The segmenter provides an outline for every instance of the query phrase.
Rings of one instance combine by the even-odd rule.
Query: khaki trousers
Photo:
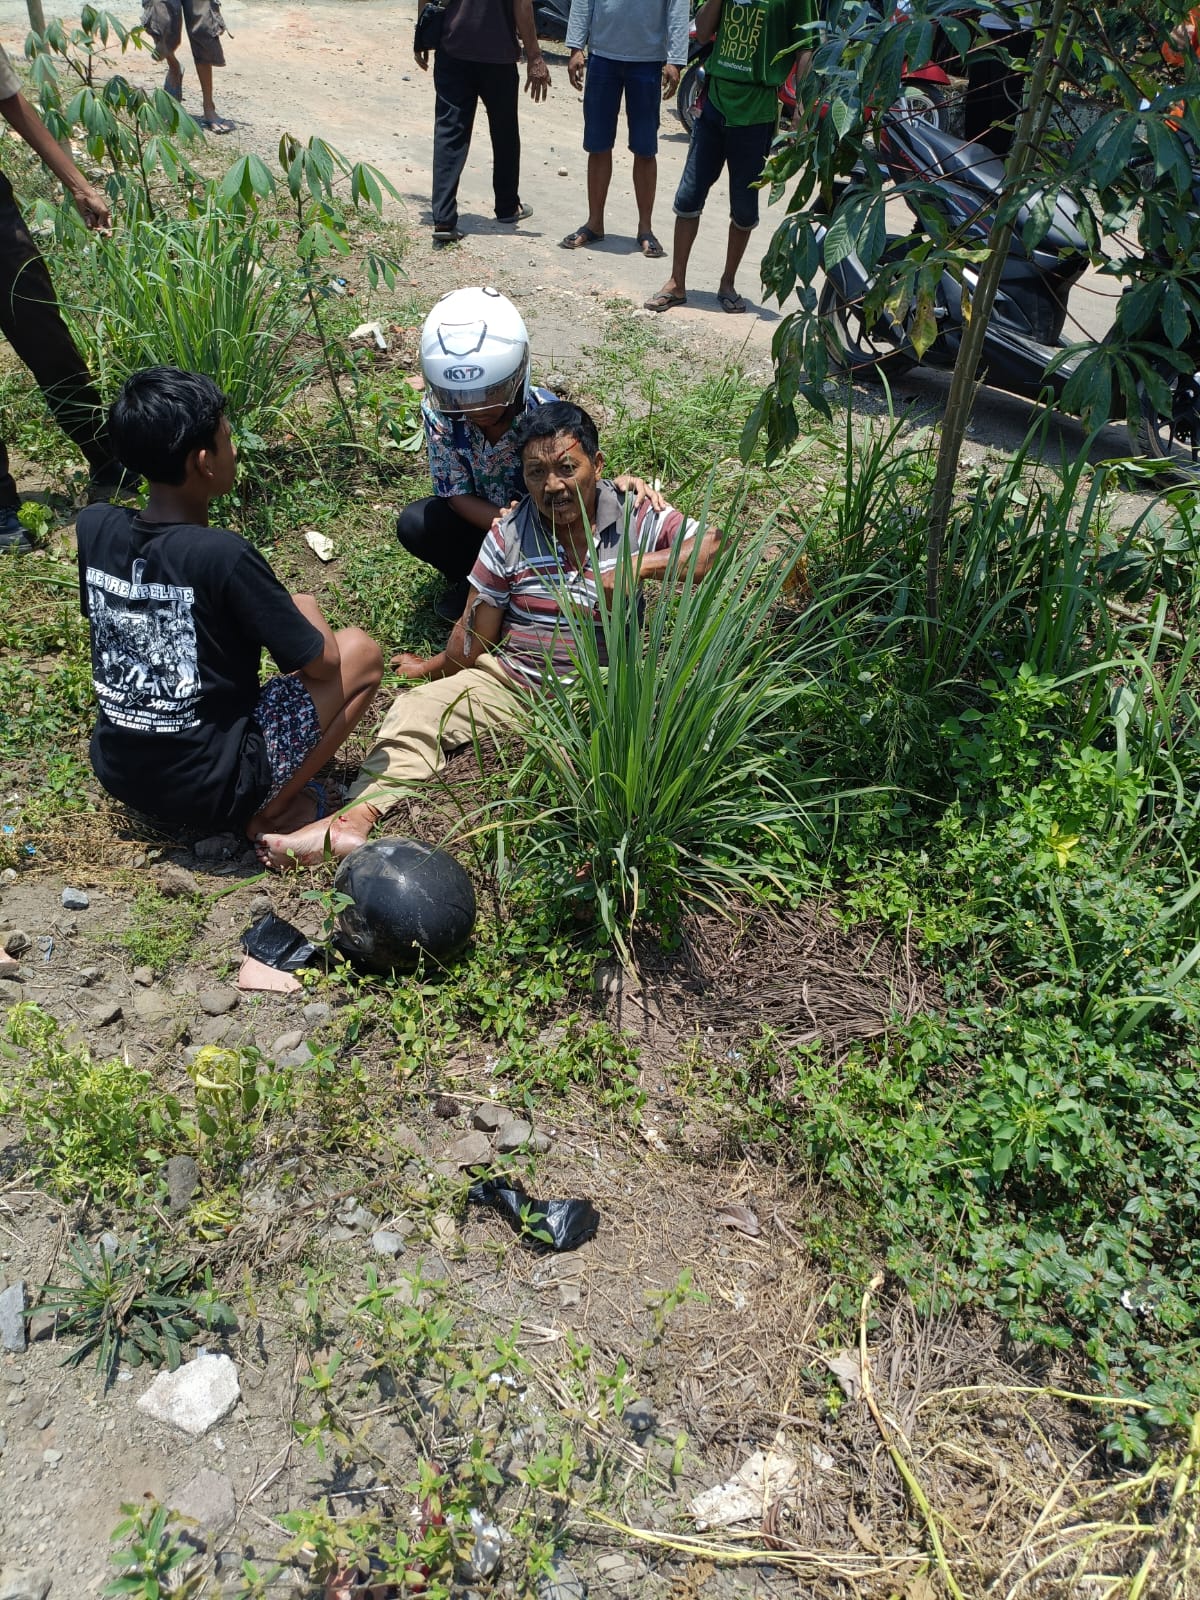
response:
[[[353,802],[366,801],[384,810],[398,801],[397,788],[425,781],[443,770],[447,755],[470,744],[477,735],[514,727],[525,699],[522,692],[494,658],[482,653],[473,666],[443,679],[421,683],[397,696],[382,722],[376,742],[365,759],[346,799]]]

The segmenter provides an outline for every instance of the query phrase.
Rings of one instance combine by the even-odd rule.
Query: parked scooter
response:
[[[533,8],[536,31],[539,38],[560,42],[565,40],[569,10],[569,0],[533,0]]]
[[[1087,245],[1077,223],[1078,207],[1067,195],[1055,199],[1052,223],[1039,244],[1027,251],[1019,236],[1026,212],[1019,213],[985,338],[979,374],[990,384],[1033,401],[1049,397],[1057,405],[1084,355],[1069,356],[1049,372],[1047,367],[1066,346],[1063,336],[1069,297],[1089,264]],[[954,365],[964,331],[963,285],[948,271],[943,272],[935,296],[936,337],[920,356],[909,337],[914,307],[898,315],[886,307],[868,316],[864,303],[876,280],[854,253],[831,267],[817,303],[832,360],[843,370],[872,381],[895,378],[916,365],[947,369]],[[897,183],[917,177],[928,183],[921,204],[938,208],[950,230],[973,246],[986,241],[1004,177],[1004,164],[984,146],[959,139],[925,123],[887,114],[877,140],[880,159]],[[1139,413],[1126,419],[1133,453],[1157,459],[1189,476],[1200,475],[1200,371],[1187,378],[1173,372],[1163,376],[1174,394],[1172,416],[1160,416],[1141,384]],[[909,240],[889,234],[883,259],[907,251]],[[973,291],[979,273],[969,265],[961,270],[968,291]]]

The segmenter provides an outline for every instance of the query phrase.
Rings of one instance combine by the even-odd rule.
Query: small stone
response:
[[[344,1227],[356,1233],[373,1232],[376,1219],[371,1211],[355,1199],[351,1198],[341,1204],[336,1211],[337,1221]]]
[[[25,1311],[26,1307],[26,1286],[23,1280],[18,1280],[0,1292],[0,1348],[10,1352],[21,1353],[26,1347]]]
[[[271,912],[273,908],[270,897],[260,892],[251,898],[248,910],[249,915],[255,922]]]
[[[150,967],[142,965],[134,968],[132,975],[133,982],[142,987],[148,988],[154,984],[154,973]]]
[[[172,863],[162,867],[155,876],[156,885],[160,893],[167,898],[187,898],[196,896],[201,892],[198,882],[191,872],[177,864]]]
[[[30,1317],[28,1323],[28,1339],[32,1343],[51,1336],[56,1329],[58,1313],[53,1311],[38,1310]]]
[[[239,997],[235,989],[214,987],[203,990],[198,996],[198,1005],[208,1016],[217,1017],[226,1015],[237,1006]]]
[[[15,981],[0,981],[0,1005],[8,1006],[20,1003],[25,996],[20,983]]]
[[[217,863],[232,859],[242,853],[243,842],[231,833],[224,833],[197,840],[193,846],[193,852],[198,862],[207,863]]]
[[[457,1101],[450,1095],[441,1094],[435,1100],[432,1107],[434,1115],[444,1120],[450,1120],[458,1116],[460,1108]]]
[[[199,1168],[195,1159],[188,1155],[177,1155],[170,1158],[166,1165],[166,1176],[169,1208],[172,1214],[179,1214],[187,1210],[190,1203],[199,1188]]]
[[[56,1448],[48,1448],[42,1452],[42,1459],[45,1464],[50,1465],[57,1465],[63,1458],[64,1454],[63,1450]]]
[[[123,1014],[122,1004],[116,1000],[110,1000],[99,1004],[90,1011],[88,1020],[90,1025],[94,1027],[107,1027],[120,1020]]]
[[[31,942],[27,933],[21,929],[14,929],[6,935],[4,942],[4,948],[7,954],[14,956],[20,956],[30,948]]]
[[[528,1143],[531,1150],[539,1154],[544,1154],[552,1150],[552,1142],[549,1136],[538,1129],[532,1135]]]
[[[538,1579],[535,1592],[538,1600],[587,1600],[587,1587],[565,1558],[555,1557],[548,1572]]]
[[[104,975],[103,969],[95,966],[80,969],[78,975],[80,983],[86,987],[90,987],[102,979]]]
[[[16,882],[18,874],[14,868],[8,867],[3,870],[0,874],[0,882],[6,885]]]
[[[499,1130],[496,1136],[496,1148],[499,1153],[511,1153],[522,1149],[530,1140],[532,1133],[531,1123],[523,1119],[509,1119]]]
[[[148,988],[134,996],[134,1009],[137,1019],[144,1024],[154,1025],[168,1020],[173,1014],[173,1008],[170,999],[156,988]]]
[[[600,1558],[595,1564],[597,1574],[606,1577],[612,1586],[629,1581],[637,1577],[639,1571],[623,1556],[615,1553]]]
[[[303,1033],[299,1030],[290,1030],[278,1036],[270,1047],[270,1055],[275,1059],[296,1049],[303,1041]]]
[[[440,1249],[444,1251],[452,1247],[458,1237],[458,1231],[454,1219],[448,1212],[438,1212],[433,1218],[431,1224],[431,1240]]]
[[[90,904],[89,896],[85,891],[71,887],[65,887],[61,893],[61,903],[64,909],[72,911],[80,911],[88,909]]]
[[[403,1252],[405,1245],[404,1239],[398,1232],[391,1230],[378,1230],[372,1236],[371,1242],[373,1250],[378,1255],[385,1257],[394,1257]]]
[[[6,1567],[0,1571],[0,1600],[44,1600],[51,1587],[51,1579],[49,1575],[40,1571],[21,1570],[10,1567]]]
[[[651,1431],[657,1426],[657,1419],[651,1405],[643,1400],[638,1400],[626,1407],[623,1414],[623,1420],[634,1434],[643,1434]]]
[[[472,1128],[491,1134],[495,1132],[510,1118],[510,1113],[504,1108],[494,1103],[486,1102],[476,1108],[472,1115]]]
[[[33,1419],[33,1427],[38,1431],[46,1431],[54,1422],[54,1413],[50,1412],[43,1412]]]
[[[96,1246],[97,1255],[102,1258],[114,1258],[120,1249],[120,1241],[117,1235],[111,1231],[105,1231],[99,1236]]]
[[[488,1164],[492,1156],[491,1145],[486,1135],[478,1130],[463,1135],[451,1143],[445,1153],[445,1159],[459,1168],[469,1168]]]
[[[236,1368],[232,1360],[224,1355],[202,1355],[182,1365],[174,1372],[160,1373],[137,1402],[137,1408],[154,1419],[174,1426],[193,1437],[200,1437],[231,1411],[241,1397]]]
[[[569,175],[567,167],[559,167],[557,170],[557,176],[566,177]]]
[[[229,1035],[236,1025],[232,1016],[203,1016],[189,1026],[188,1036],[197,1047],[212,1045],[226,1045],[230,1044]]]
[[[329,1004],[322,1002],[311,1002],[303,1007],[302,1014],[306,1025],[312,1028],[318,1027],[328,1020],[332,1013],[332,1009]]]
[[[313,1053],[307,1043],[302,1041],[295,1049],[275,1059],[275,1065],[281,1070],[295,1070],[303,1068],[312,1058]]]
[[[200,1471],[177,1491],[168,1497],[171,1508],[207,1532],[218,1533],[232,1525],[236,1518],[236,1503],[232,1485],[225,1475],[206,1468]]]

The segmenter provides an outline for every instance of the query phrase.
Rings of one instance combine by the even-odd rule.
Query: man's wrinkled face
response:
[[[560,535],[584,529],[595,517],[597,486],[603,465],[602,453],[591,458],[572,434],[560,433],[551,438],[532,439],[522,452],[523,472],[527,489],[544,523]]]

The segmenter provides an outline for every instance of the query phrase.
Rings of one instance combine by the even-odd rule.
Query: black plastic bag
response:
[[[559,1252],[574,1249],[594,1236],[599,1226],[600,1214],[588,1200],[559,1200],[539,1201],[528,1196],[517,1188],[489,1179],[472,1185],[467,1198],[479,1203],[491,1205],[509,1220],[525,1242],[537,1248]]]
[[[278,917],[272,912],[268,912],[241,935],[241,946],[248,955],[277,970],[289,972],[316,964],[318,950],[298,928]]]

